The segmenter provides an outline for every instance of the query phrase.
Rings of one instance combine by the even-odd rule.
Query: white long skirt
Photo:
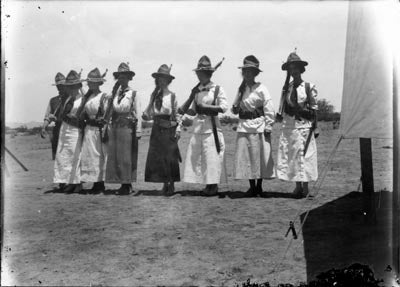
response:
[[[83,140],[81,158],[81,180],[85,182],[99,182],[105,180],[105,170],[106,166],[107,154],[106,145],[102,143],[99,127],[88,126],[85,127],[85,130]]]
[[[220,179],[224,168],[223,159],[224,161],[225,144],[222,132],[218,132],[218,134],[221,150],[219,154],[217,152],[213,134],[212,133],[204,134],[193,134],[190,140],[186,155],[184,170],[184,182],[206,184],[216,184],[220,183]]]
[[[275,172],[271,149],[271,141],[266,141],[263,133],[247,133],[237,132],[234,168],[234,175],[235,179],[270,179],[275,177]]]
[[[54,168],[54,183],[77,184],[81,182],[80,169],[81,148],[82,144],[82,133],[78,128],[63,122],[60,129],[59,139],[57,149]]]
[[[284,128],[281,133],[279,141],[279,145],[277,161],[277,177],[282,180],[289,181],[303,182],[316,181],[318,178],[317,153],[317,148],[315,139],[313,134],[312,136],[305,157],[304,154],[305,143],[310,132],[310,128],[300,128],[296,129]]]

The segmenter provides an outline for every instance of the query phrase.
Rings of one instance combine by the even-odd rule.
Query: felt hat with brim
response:
[[[263,71],[259,69],[259,61],[255,56],[252,55],[246,56],[243,61],[243,66],[237,68],[242,69],[251,68],[255,69],[260,72],[262,72]]]
[[[55,83],[51,85],[55,86],[60,85],[64,85],[65,83],[66,78],[65,77],[62,73],[58,72],[55,77]]]
[[[194,71],[210,71],[214,72],[216,70],[214,69],[216,68],[212,67],[210,59],[206,56],[204,55],[199,59],[197,67]]]
[[[98,68],[96,66],[96,68],[89,72],[86,81],[89,82],[98,83],[102,83],[106,81],[104,78],[108,70],[106,70],[104,74],[101,74]]]
[[[283,69],[281,70],[287,70],[290,64],[295,64],[304,67],[308,65],[308,62],[301,60],[301,58],[295,53],[297,52],[294,52],[290,53],[287,59],[286,63],[283,64],[281,68]]]
[[[164,64],[160,66],[157,72],[153,73],[152,72],[152,77],[156,78],[159,77],[164,77],[172,79],[175,79],[175,77],[170,74],[171,69],[172,65],[169,67],[165,64]]]
[[[85,80],[81,80],[81,73],[77,73],[75,70],[71,70],[68,74],[65,81],[64,85],[73,85],[80,84]]]
[[[118,71],[113,73],[114,77],[117,79],[120,74],[127,74],[133,77],[134,75],[135,77],[135,72],[131,71],[128,63],[121,63],[118,68]]]

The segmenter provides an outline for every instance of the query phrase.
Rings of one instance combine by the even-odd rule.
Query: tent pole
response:
[[[400,118],[399,114],[400,110],[400,104],[398,92],[398,77],[397,64],[398,63],[394,62],[393,77],[393,184],[392,217],[392,249],[392,262],[393,268],[399,277],[400,273],[400,246],[399,242],[400,238],[400,198],[399,194],[400,190],[399,180],[400,176],[400,168],[399,164],[400,154],[399,150],[400,138],[400,123],[399,125]]]
[[[373,169],[372,156],[371,138],[360,138],[360,143],[361,165],[361,175],[363,194],[363,211],[366,215],[365,219],[370,222],[374,217],[375,212],[374,193]]]

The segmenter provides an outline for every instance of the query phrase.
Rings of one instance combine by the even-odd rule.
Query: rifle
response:
[[[178,109],[178,113],[182,115],[183,115],[187,112],[195,97],[195,96],[199,91],[198,87],[202,84],[200,83],[198,83],[192,90],[190,95],[187,101],[179,108]],[[214,67],[214,72],[220,67],[225,59],[224,56],[221,61]]]
[[[285,82],[283,87],[280,101],[280,105],[278,113],[276,115],[276,122],[281,122],[283,119],[282,115],[283,115],[284,108],[285,102],[285,97],[289,89],[290,74],[288,70],[287,72]]]
[[[183,115],[187,112],[193,101],[195,97],[195,96],[199,91],[199,89],[198,89],[201,84],[200,81],[192,90],[190,95],[188,99],[186,101],[182,106],[178,108],[178,113],[182,115]]]
[[[102,142],[105,143],[107,143],[109,138],[108,133],[108,131],[112,114],[113,106],[113,102],[115,98],[117,92],[120,86],[119,80],[114,84],[112,92],[112,96],[109,101],[107,108],[104,115],[104,123],[105,121],[104,128],[103,126],[104,132],[102,138]]]

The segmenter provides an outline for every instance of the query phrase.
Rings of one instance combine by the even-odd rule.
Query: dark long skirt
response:
[[[109,132],[108,158],[106,168],[106,174],[105,181],[108,183],[115,183],[128,184],[136,181],[137,173],[138,147],[138,142],[135,130],[127,127],[112,126]]]
[[[150,138],[149,149],[147,157],[145,172],[145,182],[175,182],[180,181],[180,174],[179,165],[180,157],[179,148],[175,136],[176,127],[166,128],[160,127],[159,125],[153,124],[152,130]]]

